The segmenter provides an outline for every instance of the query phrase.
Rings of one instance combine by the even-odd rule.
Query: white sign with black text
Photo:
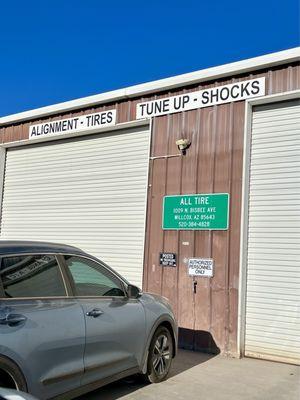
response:
[[[52,121],[48,121],[44,123],[33,125],[29,127],[29,139],[37,139],[46,137],[73,133],[107,127],[112,126],[116,124],[116,109],[91,114],[83,115],[71,118],[59,120]]]
[[[136,109],[136,118],[139,119],[146,118],[196,109],[226,103],[244,100],[265,95],[265,77],[254,79],[206,89],[175,96],[163,98],[137,104]]]
[[[189,259],[188,263],[189,275],[192,276],[212,277],[213,275],[213,265],[214,267],[213,259],[195,258],[191,258],[193,259]]]

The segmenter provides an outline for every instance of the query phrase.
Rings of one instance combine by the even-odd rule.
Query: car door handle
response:
[[[94,309],[92,310],[87,312],[86,315],[94,318],[98,317],[103,314],[103,313],[104,312],[99,309]]]
[[[0,317],[0,325],[3,325],[14,326],[26,321],[27,319],[24,315],[18,314],[8,314],[4,317]]]

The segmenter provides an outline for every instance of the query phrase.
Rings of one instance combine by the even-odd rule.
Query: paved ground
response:
[[[172,371],[168,380],[160,384],[142,385],[131,379],[122,380],[76,399],[79,400],[203,400],[285,400],[300,400],[300,367],[284,364],[246,358],[242,359],[230,359],[219,356],[215,357],[193,352],[181,350],[173,364]]]

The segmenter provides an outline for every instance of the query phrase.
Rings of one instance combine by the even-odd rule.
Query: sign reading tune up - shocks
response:
[[[229,212],[229,193],[215,193],[213,194],[202,194],[180,195],[165,196],[163,204],[163,215],[162,228],[166,230],[228,230]]]
[[[136,109],[136,118],[139,119],[185,111],[231,102],[244,100],[265,95],[265,77],[259,78],[211,88],[170,97],[163,98],[137,104]]]
[[[83,131],[91,130],[111,126],[116,124],[116,109],[90,114],[84,115],[66,119],[52,121],[48,121],[44,123],[39,124],[30,126],[29,131],[29,139],[36,139],[65,134],[75,133]]]

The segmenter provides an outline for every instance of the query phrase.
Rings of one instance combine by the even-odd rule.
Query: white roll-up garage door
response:
[[[249,356],[299,363],[300,359],[300,106],[299,102],[293,101],[258,107],[253,111],[251,150],[248,238],[247,277],[245,344],[245,354]]]
[[[99,134],[78,138],[14,148],[7,151],[2,208],[1,239],[23,239],[58,242],[77,246],[101,259],[114,268],[131,282],[140,286],[142,285],[144,244],[149,154],[149,127],[119,131],[115,133]]]

